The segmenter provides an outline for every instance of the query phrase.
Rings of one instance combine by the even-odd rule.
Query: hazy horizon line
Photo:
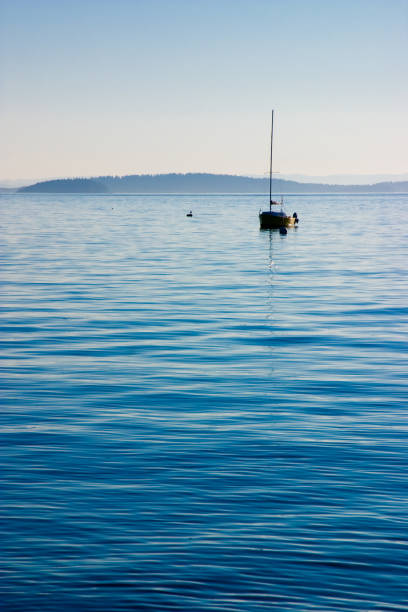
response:
[[[276,172],[276,179],[288,180],[308,183],[309,182],[315,182],[329,184],[365,184],[365,181],[373,180],[377,182],[392,181],[403,181],[408,180],[408,173],[372,173],[368,174],[356,173],[343,173],[321,174],[321,175],[298,173],[282,173]],[[155,176],[175,174],[175,175],[204,174],[224,176],[236,176],[248,178],[267,178],[269,173],[257,174],[247,173],[211,172],[205,171],[195,172],[191,171],[185,172],[180,172],[172,171],[170,172],[151,172],[115,174],[105,174],[61,176],[61,175],[49,177],[10,179],[0,179],[0,187],[7,188],[17,188],[47,181],[77,179],[89,179],[110,176],[119,178],[129,176]]]

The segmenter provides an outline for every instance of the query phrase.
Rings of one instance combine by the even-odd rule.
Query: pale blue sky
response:
[[[325,174],[344,173],[402,173],[408,170],[406,147],[408,136],[408,91],[407,66],[408,0],[147,0],[0,0],[1,108],[0,179],[109,174],[204,171],[259,175],[267,171],[270,108],[276,109],[275,169],[283,173]]]

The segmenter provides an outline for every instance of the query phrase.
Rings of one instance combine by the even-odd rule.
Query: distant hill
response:
[[[22,187],[17,190],[20,192],[51,193],[106,193],[109,191],[104,183],[99,181],[98,179],[75,178],[73,179],[60,179],[40,182],[32,185]]]
[[[254,178],[242,176],[200,173],[172,174],[111,176],[88,178],[61,179],[41,182],[20,188],[18,192],[53,193],[172,193],[178,194],[185,193],[268,193],[270,181],[266,178]],[[322,193],[394,193],[408,192],[408,181],[392,182],[384,182],[368,185],[339,185],[315,183],[305,183],[277,178],[273,180],[273,194]]]

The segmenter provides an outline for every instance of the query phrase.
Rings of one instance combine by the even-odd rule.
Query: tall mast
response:
[[[271,136],[270,157],[270,167],[269,188],[269,192],[270,212],[272,209],[272,162],[273,156],[272,158],[273,146],[273,134],[274,114],[274,110],[272,110],[271,123]]]

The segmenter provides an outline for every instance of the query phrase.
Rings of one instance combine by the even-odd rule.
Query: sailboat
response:
[[[299,221],[296,212],[292,216],[286,214],[283,210],[283,201],[279,202],[272,199],[272,176],[273,144],[274,113],[272,109],[271,128],[270,162],[269,191],[269,210],[265,211],[260,211],[259,215],[260,225],[260,229],[277,229],[295,225]],[[280,206],[280,210],[272,210],[272,206]]]

